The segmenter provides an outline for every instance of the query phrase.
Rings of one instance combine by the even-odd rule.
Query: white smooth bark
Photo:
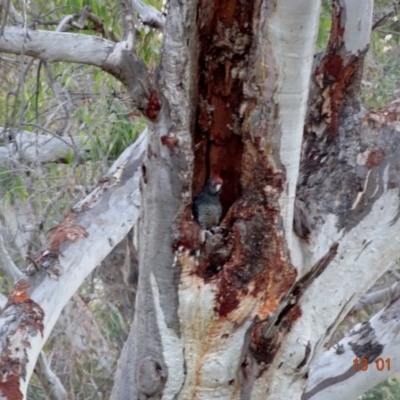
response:
[[[320,10],[320,1],[303,0],[294,2],[290,0],[279,1],[267,24],[265,24],[266,32],[262,32],[262,40],[271,41],[278,72],[276,90],[274,99],[279,111],[276,122],[280,127],[282,133],[280,147],[280,158],[284,165],[286,174],[287,184],[281,200],[281,213],[284,223],[287,243],[292,253],[292,261],[297,268],[302,263],[296,256],[296,251],[292,250],[293,228],[293,215],[301,152],[301,148],[310,82],[310,77],[314,54],[314,46],[317,34]]]
[[[15,27],[6,27],[0,39],[0,52],[4,53],[19,54],[23,54],[48,61],[61,61],[86,64],[99,67],[103,67],[109,55],[117,44],[115,43],[98,37],[72,33],[67,33],[37,30],[29,30],[27,35],[25,28]]]
[[[45,163],[59,162],[71,155],[83,156],[90,147],[90,140],[86,137],[81,137],[77,136],[73,137],[66,136],[66,137],[46,135],[41,135],[26,131],[20,131],[14,135],[14,140],[0,148],[0,167],[9,168],[23,168],[23,164],[32,164],[37,165]],[[4,138],[8,133],[4,128],[0,127],[0,138]]]
[[[356,0],[343,0],[343,6],[346,11],[344,15],[346,19],[344,25],[344,41],[346,49],[353,54],[357,54],[358,51],[363,51],[368,45],[370,41],[370,37],[372,26],[373,1],[360,2]]]
[[[296,399],[306,383],[304,376],[311,362],[312,366],[324,352],[323,345],[328,341],[338,325],[352,308],[356,302],[367,290],[390,266],[393,261],[400,256],[400,226],[399,221],[395,222],[399,204],[398,189],[389,189],[389,166],[383,174],[383,182],[374,181],[370,174],[366,175],[364,187],[376,185],[375,190],[384,188],[384,192],[374,203],[371,210],[355,226],[348,230],[338,228],[336,216],[332,214],[324,216],[324,224],[312,232],[307,242],[307,251],[303,253],[303,265],[309,270],[328,254],[334,244],[338,243],[337,252],[324,271],[305,291],[298,304],[302,315],[291,328],[267,373],[269,385],[261,388],[259,379],[256,384],[257,390],[264,391],[268,389],[270,398],[282,398],[284,392],[285,397]],[[346,29],[356,21],[363,20],[362,26],[370,26],[367,20],[371,18],[372,1],[370,1],[357,8],[357,14],[351,14],[354,10],[353,6],[346,8],[349,2],[343,2],[342,16],[347,16],[341,22]],[[355,48],[357,53],[364,49],[369,40],[369,33],[367,29],[359,28],[356,33],[360,37],[345,38],[345,48]],[[340,398],[342,394],[337,392],[332,398]],[[352,41],[353,45],[347,46],[346,40]],[[349,399],[352,395],[345,394]]]
[[[271,369],[273,377],[269,390],[275,396],[280,396],[283,387],[287,387],[286,392],[294,398],[301,391],[305,381],[299,379],[293,382],[293,376],[300,376],[302,371],[295,370],[304,358],[307,346],[317,350],[311,354],[309,359],[315,362],[321,357],[324,351],[322,344],[327,342],[338,325],[352,308],[354,304],[366,291],[390,266],[392,261],[400,256],[400,221],[390,227],[390,223],[396,215],[400,204],[397,190],[388,190],[375,204],[367,217],[346,235],[341,232],[337,232],[334,219],[328,220],[323,231],[318,237],[320,242],[316,244],[317,259],[319,251],[318,247],[331,240],[340,242],[337,254],[322,275],[314,281],[301,298],[300,304],[302,316],[292,328],[275,360]],[[371,242],[363,251],[363,241],[367,238]],[[283,363],[282,368],[276,369],[279,363]],[[388,242],[387,237],[393,238]]]
[[[67,400],[68,396],[67,392],[58,377],[51,369],[46,358],[45,353],[41,352],[38,359],[35,369],[38,377],[43,387],[45,393],[49,400]]]
[[[366,322],[356,326],[338,343],[323,354],[314,365],[310,372],[310,377],[307,383],[307,389],[301,400],[337,400],[338,398],[355,399],[379,383],[393,375],[396,371],[400,371],[400,359],[397,355],[400,344],[400,338],[398,334],[400,327],[400,313],[399,308],[400,298],[397,299]],[[376,357],[369,363],[367,371],[357,370],[353,360],[361,358],[357,352],[357,345],[361,346],[369,343],[371,348],[376,347]],[[376,362],[377,359],[384,359],[384,363]],[[359,366],[363,365],[359,361]]]
[[[140,0],[132,0],[132,6],[134,10],[138,13],[140,18],[144,24],[158,29],[163,29],[165,25],[165,18],[164,14],[152,6],[144,3]]]
[[[119,177],[121,161],[117,160],[109,172],[109,176],[116,176],[117,182],[115,186],[104,191],[99,195],[99,186],[95,190],[98,196],[89,195],[76,206],[79,209],[75,224],[84,228],[88,236],[73,243],[63,243],[62,248],[62,254],[59,258],[61,274],[58,280],[54,280],[44,272],[37,272],[31,277],[24,276],[16,285],[11,297],[13,299],[0,316],[0,324],[3,338],[8,338],[7,342],[1,340],[0,347],[2,354],[8,354],[15,363],[21,363],[26,369],[26,373],[18,375],[18,388],[25,396],[30,377],[33,371],[38,356],[65,304],[76,291],[87,275],[94,269],[119,241],[123,239],[136,221],[139,210],[137,206],[140,202],[140,193],[138,189],[138,184],[141,173],[141,162],[146,146],[146,132],[144,132],[131,147],[132,158],[126,159],[122,167],[128,170]],[[43,312],[43,320],[39,319],[38,322],[43,324],[43,329],[40,335],[35,329],[27,329],[25,316],[20,314],[18,302],[21,297],[28,296],[35,311],[35,318],[39,318]],[[2,373],[3,385],[11,378],[10,373]],[[18,348],[12,348],[13,342]]]

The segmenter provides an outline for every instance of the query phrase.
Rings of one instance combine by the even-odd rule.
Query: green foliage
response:
[[[397,49],[398,47],[399,33],[395,34],[391,33],[387,30],[382,28],[378,31],[373,32],[371,36],[370,51],[367,57],[364,69],[362,98],[367,107],[375,109],[383,106],[397,97],[400,74],[398,67],[400,60]]]
[[[24,201],[27,199],[28,195],[24,182],[21,176],[19,173],[6,168],[0,167],[0,186],[3,191],[5,196],[9,202],[9,203],[13,204],[15,196],[16,198],[17,196],[19,200]]]
[[[320,52],[325,49],[328,42],[329,35],[331,27],[331,8],[330,3],[324,1],[322,4],[320,17],[319,22],[318,34],[316,42],[316,52]]]
[[[360,400],[400,400],[400,382],[397,376],[394,376],[390,378],[379,384],[369,391],[362,396]]]

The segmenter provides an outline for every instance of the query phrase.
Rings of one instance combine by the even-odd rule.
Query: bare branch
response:
[[[53,372],[48,364],[47,359],[45,355],[42,350],[39,356],[35,369],[35,372],[42,385],[43,389],[47,396],[49,400],[68,400],[67,392],[57,375]]]
[[[391,300],[399,294],[400,286],[400,282],[396,282],[388,287],[369,293],[365,294],[354,307],[352,311],[358,311],[367,306],[371,306],[378,303],[386,302]]]
[[[5,0],[0,0],[0,9],[5,6],[8,7],[8,16],[13,24],[16,25],[22,26],[23,24],[23,20],[21,16],[16,10],[11,1]]]
[[[17,282],[5,308],[0,317],[0,325],[2,329],[2,337],[8,339],[0,342],[0,348],[2,363],[0,386],[5,399],[19,398],[25,393],[38,356],[65,304],[76,291],[84,279],[128,232],[135,223],[138,216],[138,209],[136,205],[140,202],[139,181],[142,173],[141,166],[147,144],[147,135],[145,131],[132,146],[131,157],[118,167],[120,161],[116,162],[110,170],[108,176],[101,181],[94,191],[96,195],[90,194],[84,201],[80,202],[80,210],[74,209],[59,226],[52,230],[47,246],[35,258],[40,267],[46,268],[46,262],[56,262],[62,271],[58,280],[51,279],[46,272],[40,271],[31,276],[25,276]],[[13,389],[2,390],[4,387]],[[106,190],[100,191],[101,186]]]
[[[56,374],[52,371],[47,362],[46,357],[42,350],[39,356],[38,361],[35,368],[35,372],[41,383],[45,392],[50,400],[67,400],[67,392]],[[12,277],[15,282],[22,277],[22,271],[18,268],[12,260],[5,247],[2,233],[0,230],[0,268],[8,275]],[[7,299],[1,295],[0,306],[2,309],[6,304]]]
[[[67,15],[69,16],[65,16],[60,22],[57,27],[56,32],[64,32],[66,31],[73,20],[75,16],[73,15]]]
[[[312,367],[307,384],[307,390],[301,400],[336,400],[339,393],[346,393],[346,398],[355,399],[366,391],[387,378],[400,369],[400,357],[393,357],[399,347],[400,310],[399,306],[400,296],[368,321],[354,327],[346,337],[323,354]],[[367,370],[358,374],[357,367],[353,360],[365,358]],[[374,365],[378,358],[385,360],[390,359],[390,368],[379,369]]]
[[[65,162],[70,154],[74,152],[83,157],[89,149],[88,143],[90,139],[83,137],[61,137],[57,135],[52,136],[48,135],[38,135],[34,133],[26,131],[21,131],[16,134],[14,139],[1,148],[0,146],[0,166],[10,168],[16,165],[25,164],[33,164],[37,165],[41,163]],[[5,139],[10,131],[0,126],[0,139]]]
[[[15,54],[25,54],[42,60],[51,61],[61,61],[78,63],[103,67],[109,55],[115,47],[115,43],[95,36],[37,30],[29,30],[26,37],[24,29],[16,27],[6,27],[3,36],[0,37],[0,52]]]
[[[145,4],[140,0],[132,0],[132,5],[134,9],[138,14],[143,24],[160,30],[164,29],[165,23],[165,15],[161,12],[155,8],[150,5]]]
[[[9,11],[11,0],[3,0],[1,4],[0,2],[0,11],[3,11],[4,15],[3,16],[3,20],[0,27],[0,36],[2,36],[5,28]]]
[[[400,281],[400,274],[395,270],[396,267],[397,269],[397,264],[396,262],[394,269],[392,270],[388,271],[388,272],[396,281]]]
[[[109,344],[102,334],[101,330],[96,321],[92,313],[79,295],[75,294],[71,300],[66,305],[58,321],[57,325],[59,329],[66,337],[69,341],[73,352],[80,357],[85,356],[95,358],[98,363],[99,367],[103,368],[111,373],[118,356],[115,351]],[[56,326],[55,331],[58,331]]]
[[[160,106],[156,90],[151,87],[146,66],[134,51],[130,50],[131,44],[126,41],[115,43],[108,40],[92,36],[70,33],[53,32],[37,30],[30,30],[26,32],[24,28],[7,27],[0,39],[0,53],[23,54],[47,61],[61,61],[78,63],[96,66],[111,74],[125,84],[133,101],[133,105],[143,112],[149,119],[153,120],[157,118]]]
[[[8,275],[12,277],[14,281],[16,281],[22,276],[22,272],[21,271],[15,264],[11,258],[5,246],[3,235],[3,234],[0,228],[0,268]],[[1,229],[1,225],[0,223],[0,227]]]
[[[392,5],[388,7],[383,10],[379,10],[378,12],[374,12],[372,30],[374,30],[386,24],[391,17],[395,16],[399,12],[400,8],[400,2],[398,1],[394,1]]]
[[[135,47],[135,32],[136,32],[131,0],[120,0],[122,15],[122,23],[124,34],[124,40],[126,41],[127,45],[126,49],[129,51],[133,51]]]

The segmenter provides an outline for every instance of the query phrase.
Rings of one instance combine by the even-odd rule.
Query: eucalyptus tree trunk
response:
[[[164,45],[159,69],[152,76],[137,56],[129,39],[116,43],[93,38],[84,39],[90,52],[82,52],[76,43],[76,35],[35,31],[25,41],[23,28],[6,28],[0,40],[0,51],[26,54],[40,58],[94,64],[124,82],[136,106],[150,119],[146,140],[143,135],[136,145],[136,154],[125,155],[87,198],[78,204],[51,234],[46,248],[36,258],[37,266],[47,271],[23,277],[17,284],[0,319],[2,329],[0,390],[4,399],[22,399],[37,357],[65,302],[95,266],[135,224],[139,202],[140,215],[137,227],[139,254],[139,277],[134,321],[119,362],[111,399],[244,399],[320,399],[355,398],[390,374],[372,367],[362,374],[354,368],[354,359],[374,362],[390,359],[392,372],[400,369],[400,359],[392,356],[399,327],[398,299],[367,322],[354,328],[350,334],[333,348],[326,349],[337,326],[376,279],[380,277],[400,254],[399,147],[396,120],[390,107],[370,114],[361,107],[359,97],[362,70],[371,32],[372,0],[333,0],[332,28],[326,51],[314,57],[314,42],[317,34],[320,3],[313,0],[286,0],[186,1],[170,0],[166,19],[156,13],[145,18],[160,18],[153,25],[163,30]],[[191,214],[191,202],[211,173],[219,173],[224,181],[221,197],[223,212],[220,230],[204,236]],[[63,283],[67,288],[57,305],[53,302]],[[136,10],[144,8],[140,1],[132,2]],[[136,188],[140,174],[141,200]],[[147,153],[141,165],[144,147]],[[71,42],[77,50],[72,55]]]
[[[314,42],[318,28],[319,3],[314,1],[246,1],[210,3],[204,1],[183,3],[171,0],[164,32],[164,47],[158,83],[161,112],[150,133],[142,180],[142,204],[139,229],[140,272],[135,320],[119,364],[112,399],[333,399],[348,392],[354,398],[376,383],[379,375],[370,368],[370,379],[361,379],[354,369],[353,359],[365,357],[371,363],[384,354],[381,350],[392,341],[379,343],[373,324],[354,330],[339,351],[331,350],[318,360],[336,327],[360,297],[399,254],[398,189],[397,147],[392,128],[374,124],[360,105],[359,96],[362,69],[371,31],[372,2],[342,1],[334,2],[331,33],[326,52],[314,58]],[[223,233],[207,236],[206,244],[201,244],[197,227],[190,214],[191,199],[201,188],[210,173],[217,172],[222,176]],[[389,320],[396,325],[392,309]],[[387,244],[387,233],[393,239]]]

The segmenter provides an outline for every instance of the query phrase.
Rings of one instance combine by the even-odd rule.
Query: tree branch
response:
[[[156,29],[163,30],[165,26],[165,18],[164,14],[155,8],[150,5],[145,4],[140,0],[132,0],[132,5],[134,9],[138,14],[143,24],[151,27]]]
[[[16,27],[6,27],[3,34],[0,38],[0,53],[22,54],[30,56],[46,61],[63,61],[91,65],[101,68],[121,81],[127,88],[134,105],[150,119],[155,119],[160,108],[158,101],[149,79],[147,68],[143,62],[130,47],[129,43],[125,41],[115,43],[108,40],[93,36],[71,33],[42,31],[44,30],[28,30]],[[152,111],[156,108],[156,112]]]
[[[67,392],[56,374],[53,372],[48,364],[47,359],[43,351],[41,351],[35,368],[35,372],[43,387],[44,391],[50,400],[67,400]],[[0,230],[0,264],[5,273],[13,278],[14,282],[21,278],[22,274],[21,270],[16,266],[9,255],[7,250],[4,245],[3,235]],[[0,300],[0,307],[4,308],[6,304],[7,300],[2,294]]]
[[[86,137],[61,137],[57,135],[52,136],[48,135],[38,135],[32,132],[26,131],[21,131],[14,135],[13,140],[8,142],[7,135],[11,131],[0,126],[0,139],[3,139],[7,144],[0,148],[0,166],[6,168],[12,168],[16,166],[21,166],[21,164],[38,164],[58,162],[63,163],[72,152],[83,157],[89,149],[89,139]]]
[[[61,61],[93,65],[102,68],[104,65],[109,55],[115,47],[115,43],[98,37],[72,33],[67,33],[37,30],[28,30],[28,35],[25,34],[25,29],[17,27],[6,27],[3,36],[0,37],[0,52],[15,54],[23,54],[47,61]]]
[[[11,258],[6,248],[4,243],[3,234],[1,230],[1,222],[0,224],[0,268],[8,275],[13,278],[14,281],[16,281],[22,276],[22,272],[21,271],[15,264]]]
[[[68,396],[66,390],[57,375],[53,372],[48,363],[48,361],[43,351],[39,355],[35,369],[35,372],[38,378],[42,385],[43,389],[49,400],[67,400]]]
[[[51,231],[47,245],[35,258],[36,265],[46,271],[39,271],[30,276],[26,275],[17,282],[5,308],[0,317],[0,324],[4,340],[0,342],[1,377],[0,388],[4,399],[14,400],[21,398],[25,393],[38,356],[52,329],[63,307],[85,278],[129,231],[138,217],[138,209],[137,205],[140,201],[140,193],[138,189],[138,183],[142,173],[141,164],[146,146],[146,132],[143,132],[134,144],[122,156],[123,164],[119,158],[109,171],[109,175],[102,180],[91,194],[83,200],[67,215],[62,223]],[[60,275],[56,281],[49,276],[54,266],[59,266]],[[131,157],[126,157],[129,152]]]
[[[346,393],[346,398],[356,399],[366,391],[391,376],[395,372],[400,370],[400,357],[395,356],[400,344],[400,338],[398,334],[400,327],[400,297],[398,297],[368,321],[354,327],[347,336],[323,354],[312,367],[307,384],[307,388],[301,400],[335,400],[340,397],[339,393]],[[358,371],[353,359],[361,359],[362,357],[368,360],[367,371]],[[383,369],[378,369],[375,363],[379,358],[383,359]],[[390,359],[390,370],[385,362]]]
[[[8,5],[8,16],[13,24],[16,25],[22,26],[23,24],[23,19],[19,13],[18,13],[13,5],[12,1],[4,0],[0,0],[0,9],[5,6],[7,7]]]
[[[391,6],[377,12],[373,14],[373,21],[372,30],[374,30],[381,26],[385,25],[391,17],[395,16],[399,11],[400,6],[400,2],[395,0]]]
[[[380,303],[387,302],[398,296],[400,289],[400,282],[396,282],[391,285],[382,289],[369,292],[364,295],[354,306],[352,311],[358,311],[362,309],[367,306],[371,306],[375,304]],[[388,272],[393,272],[392,270]]]
[[[82,359],[82,355],[88,359],[95,359],[99,366],[111,373],[115,364],[117,357],[115,350],[110,347],[109,344],[102,334],[100,329],[92,313],[79,295],[75,294],[70,301],[68,301],[59,319],[57,324],[59,331],[63,333],[71,344],[71,353],[76,355]]]

